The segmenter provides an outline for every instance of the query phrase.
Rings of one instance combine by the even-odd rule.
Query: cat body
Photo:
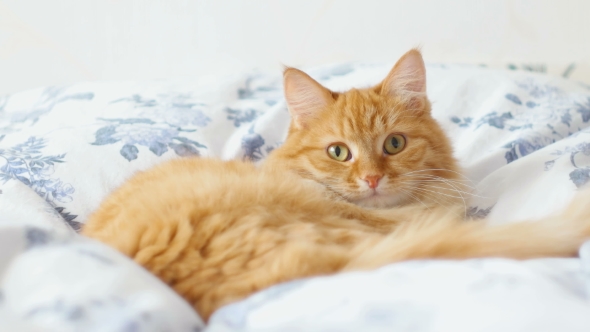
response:
[[[363,241],[378,241],[391,225],[388,219],[346,202],[338,202],[326,197],[313,183],[304,181],[283,170],[260,169],[248,162],[192,158],[174,160],[137,175],[106,199],[84,228],[84,233],[111,245],[130,257],[169,284],[195,306],[198,312],[206,318],[219,306],[242,298],[255,291],[280,282],[313,275],[334,273],[344,267],[354,246]],[[136,190],[143,187],[150,190]]]
[[[287,68],[284,75],[285,96],[293,119],[286,140],[260,167],[245,161],[225,161],[203,158],[190,158],[173,160],[137,174],[112,193],[90,217],[83,229],[83,234],[109,244],[148,269],[185,298],[206,321],[218,307],[244,298],[256,291],[281,282],[310,276],[332,274],[342,271],[375,268],[395,261],[424,258],[463,258],[501,256],[521,259],[548,256],[572,256],[590,232],[590,208],[585,207],[590,197],[581,197],[562,215],[533,223],[527,222],[491,227],[482,222],[464,222],[462,212],[467,192],[449,141],[430,113],[430,105],[426,97],[424,64],[418,51],[412,50],[402,57],[383,82],[374,87],[338,93],[328,90],[301,71]]]

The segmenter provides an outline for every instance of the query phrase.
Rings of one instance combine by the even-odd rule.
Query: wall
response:
[[[334,61],[363,60],[392,62],[410,47],[421,45],[426,59],[431,62],[508,63],[547,63],[558,74],[572,62],[577,65],[572,78],[590,83],[590,0],[508,0],[502,1],[446,0],[358,0],[303,0],[281,1],[277,0],[225,1],[149,0],[0,0],[0,95],[42,85],[64,84],[84,80],[158,79],[225,73],[252,68],[278,71],[282,63],[294,66],[312,65]]]

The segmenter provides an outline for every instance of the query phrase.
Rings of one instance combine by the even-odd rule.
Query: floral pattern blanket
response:
[[[590,331],[590,242],[580,249],[581,258],[519,261],[504,259],[476,259],[464,261],[413,261],[389,265],[373,271],[312,278],[277,285],[216,311],[207,327],[186,302],[153,276],[116,251],[77,234],[84,221],[110,191],[135,172],[174,157],[201,156],[262,160],[284,140],[290,119],[282,95],[280,75],[253,74],[240,76],[179,81],[86,83],[63,87],[40,88],[0,98],[0,331],[432,331]],[[527,72],[495,70],[470,66],[428,65],[428,89],[434,115],[451,136],[455,149],[475,192],[465,198],[465,206],[472,218],[488,217],[493,224],[554,214],[566,205],[578,189],[590,181],[590,87],[560,78]],[[354,63],[323,66],[309,70],[312,76],[334,90],[373,85],[386,75],[391,65]]]

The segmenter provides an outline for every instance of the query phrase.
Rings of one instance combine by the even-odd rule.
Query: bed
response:
[[[393,264],[371,271],[310,278],[277,285],[216,311],[207,326],[188,304],[148,272],[111,248],[76,234],[100,200],[132,174],[174,157],[205,156],[262,161],[285,137],[290,118],[282,96],[280,75],[256,73],[195,80],[81,83],[63,87],[47,87],[0,97],[0,330],[5,331],[554,331],[590,331],[590,241],[580,248],[580,258],[552,258],[523,261],[496,258],[459,261],[412,261]],[[465,206],[471,219],[488,218],[490,223],[502,223],[541,217],[559,212],[590,179],[590,86],[556,77],[520,71],[504,71],[475,66],[432,64],[427,66],[429,94],[435,117],[448,132],[474,193],[465,197]],[[343,63],[312,68],[307,72],[333,90],[369,86],[385,76],[392,64],[368,63]]]

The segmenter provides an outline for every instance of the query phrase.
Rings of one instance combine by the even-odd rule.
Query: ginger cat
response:
[[[278,283],[304,277],[330,274],[348,270],[373,268],[396,261],[425,258],[464,258],[498,256],[522,259],[547,256],[574,256],[583,241],[590,236],[590,196],[581,197],[563,215],[534,222],[489,226],[482,222],[464,222],[460,212],[462,195],[465,191],[449,141],[430,113],[430,105],[425,94],[425,68],[419,51],[411,50],[401,58],[383,82],[374,87],[338,93],[330,91],[299,70],[290,68],[284,71],[284,90],[292,121],[286,141],[259,167],[247,162],[195,158],[177,159],[137,174],[110,195],[86,223],[82,233],[114,247],[148,269],[185,298],[206,321],[218,307],[244,298],[256,291]]]

